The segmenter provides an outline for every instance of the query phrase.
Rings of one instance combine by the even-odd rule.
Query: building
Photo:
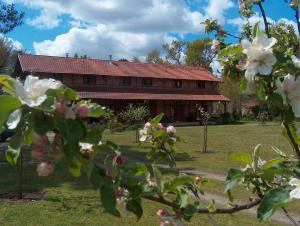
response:
[[[86,59],[81,59],[75,58],[20,54],[18,58],[15,74],[24,78],[29,74],[33,74],[42,78],[53,78],[61,81],[65,84],[79,92],[82,97],[92,99],[101,104],[109,107],[117,113],[123,109],[130,103],[147,103],[153,116],[161,112],[165,112],[165,120],[170,121],[191,121],[196,119],[196,104],[199,104],[210,112],[215,112],[217,107],[213,107],[223,103],[225,106],[229,99],[216,91],[220,79],[215,76],[207,70],[200,67],[195,67],[142,63],[106,60]]]

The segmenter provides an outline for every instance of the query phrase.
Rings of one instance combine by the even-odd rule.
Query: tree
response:
[[[210,65],[215,57],[216,57],[216,53],[211,47],[212,40],[208,39],[200,39],[187,43],[186,60],[186,65],[193,66],[201,66],[211,71],[212,71],[212,69]]]
[[[131,61],[132,62],[138,62],[136,63],[141,62],[140,59],[136,56],[134,56]]]
[[[240,79],[224,75],[222,77],[222,81],[219,85],[218,89],[221,94],[229,98],[230,100],[230,104],[232,108],[232,112],[240,113],[241,111],[242,106],[241,105],[242,101],[245,97],[245,94],[242,93],[240,87]]]
[[[182,64],[182,60],[185,50],[186,43],[183,41],[173,40],[170,46],[168,43],[164,43],[162,46],[166,53],[166,60],[168,60],[170,62],[174,63],[178,65],[180,65]]]
[[[24,12],[16,10],[15,5],[13,4],[9,4],[1,3],[0,1],[0,33],[7,33],[11,31],[16,27],[22,24],[23,22]]]
[[[147,56],[146,61],[146,62],[156,64],[164,64],[165,62],[160,56],[160,52],[156,49],[154,49],[150,51]]]
[[[202,107],[197,105],[196,108],[198,116],[198,120],[201,120],[204,130],[203,131],[204,140],[203,141],[203,153],[207,153],[207,148],[208,132],[208,124],[209,120],[211,117],[210,113],[205,111]]]
[[[22,50],[16,50],[16,48],[12,40],[4,36],[0,36],[0,70],[2,73],[11,74],[14,70],[15,64],[16,66],[17,54]]]

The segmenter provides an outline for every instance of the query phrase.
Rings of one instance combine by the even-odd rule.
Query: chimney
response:
[[[112,62],[112,55],[109,55],[109,63],[111,66]]]

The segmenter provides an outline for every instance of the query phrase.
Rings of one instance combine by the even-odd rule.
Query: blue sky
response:
[[[67,52],[70,56],[75,53],[86,54],[93,58],[106,58],[111,53],[115,59],[122,58],[131,59],[134,55],[142,59],[152,48],[160,48],[163,42],[170,42],[174,39],[181,39],[189,41],[198,38],[207,37],[200,22],[208,18],[218,19],[231,33],[237,33],[243,22],[239,16],[237,0],[118,0],[40,0],[36,1],[28,0],[6,0],[6,2],[14,2],[18,9],[25,11],[24,24],[7,35],[11,38],[20,43],[27,52],[35,54],[54,55],[64,56]],[[285,17],[290,23],[294,23],[294,12],[284,0],[266,0],[264,5],[271,22],[276,22]],[[260,14],[252,18],[253,23],[260,20]]]

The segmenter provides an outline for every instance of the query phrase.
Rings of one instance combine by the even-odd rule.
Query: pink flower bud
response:
[[[170,222],[168,221],[161,221],[160,224],[160,226],[166,226],[170,225]]]
[[[158,184],[154,181],[150,180],[148,182],[148,186],[151,187],[156,187],[157,185]]]
[[[157,128],[159,130],[160,130],[164,129],[164,125],[163,127],[162,123],[158,123]]]
[[[176,134],[176,130],[174,126],[168,126],[166,129],[167,134],[170,136],[175,136]]]
[[[114,160],[117,164],[118,165],[123,165],[124,161],[123,157],[120,155],[116,155],[114,158]]]
[[[148,129],[151,128],[151,124],[152,123],[148,122],[144,125],[144,128]]]
[[[87,104],[81,104],[77,109],[77,113],[79,116],[83,118],[88,117],[90,110]]]
[[[197,176],[194,178],[194,183],[197,184],[199,184],[201,181],[201,177]]]
[[[52,161],[44,161],[46,162],[42,162],[38,164],[37,169],[38,175],[41,176],[45,177],[51,174],[54,170],[54,162]]]
[[[44,148],[41,146],[34,146],[31,153],[32,157],[39,160],[42,160],[44,155]]]
[[[161,209],[160,209],[156,212],[157,216],[164,217],[162,216],[166,216],[167,212],[165,210]]]
[[[67,109],[67,107],[61,103],[57,103],[56,106],[56,112],[60,113],[61,114],[65,114],[65,113]]]
[[[43,146],[49,144],[49,140],[48,140],[47,136],[43,135],[35,134],[33,138],[33,144],[37,145],[38,146]]]

